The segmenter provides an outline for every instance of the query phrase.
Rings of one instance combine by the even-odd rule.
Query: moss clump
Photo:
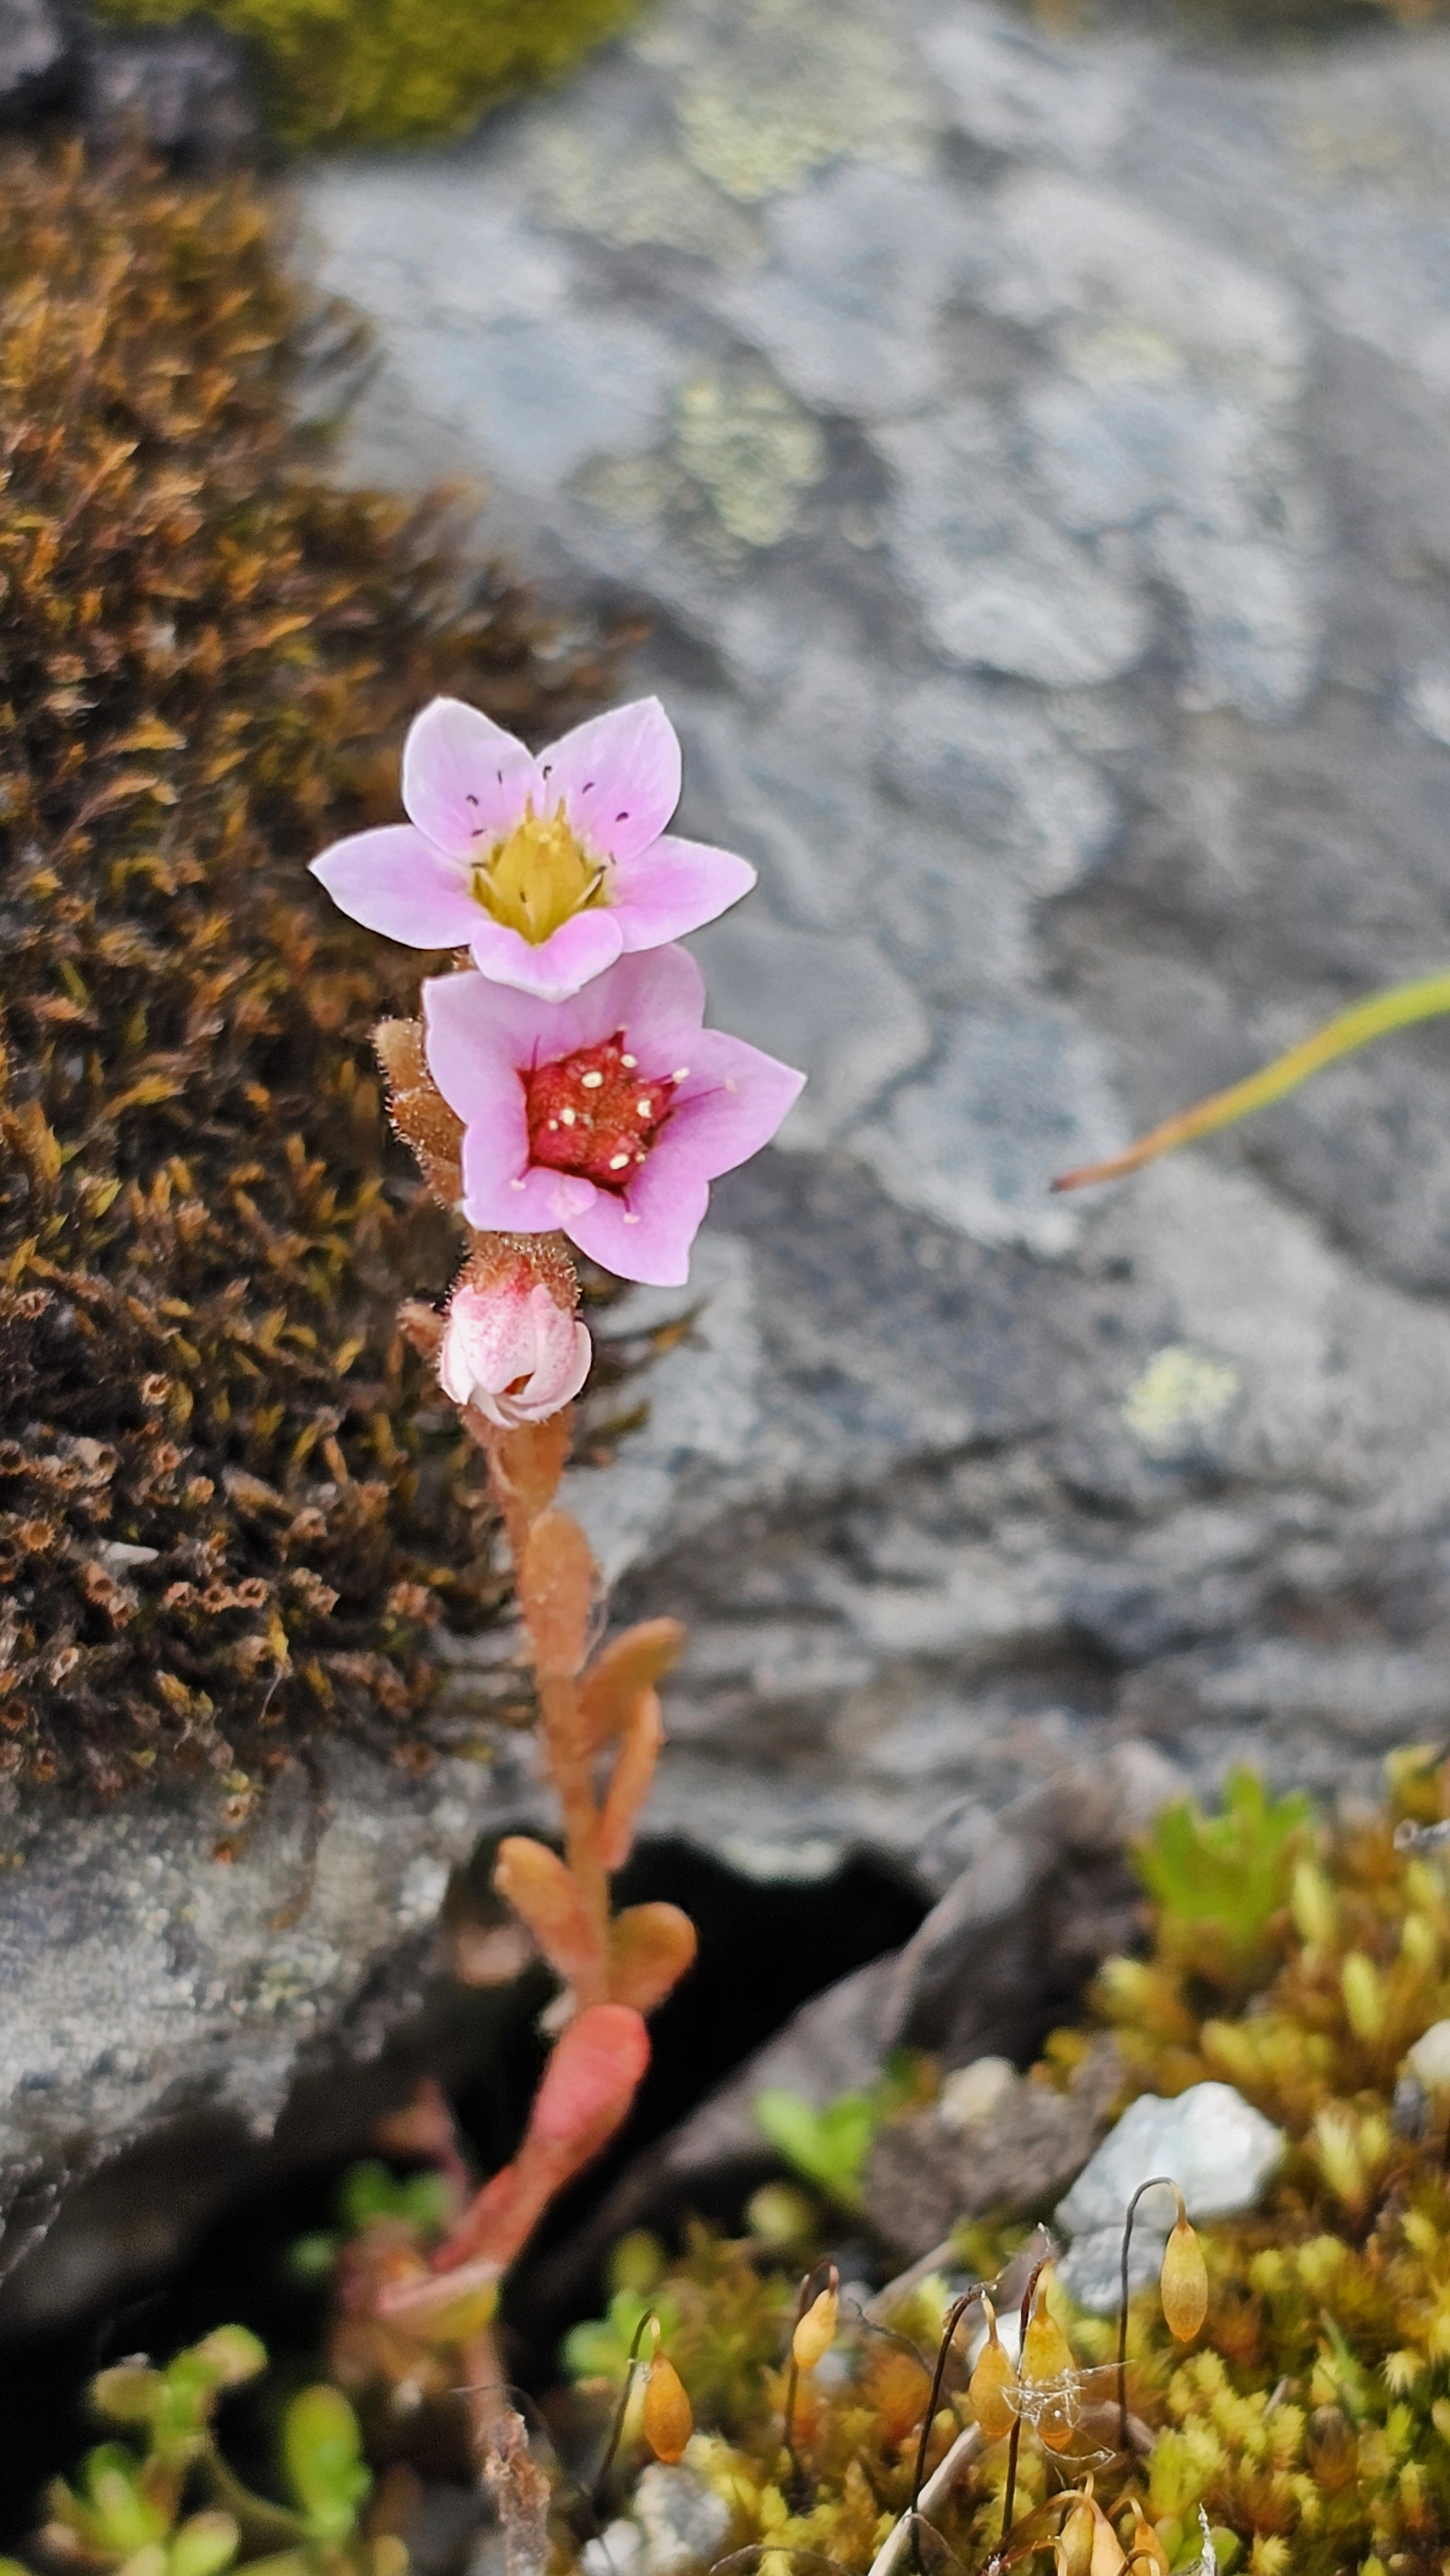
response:
[[[1093,2568],[1285,2576],[1441,2576],[1450,2562],[1450,2081],[1426,2089],[1406,2066],[1406,2051],[1450,2010],[1450,1843],[1405,1832],[1450,1813],[1450,1763],[1415,1753],[1395,1758],[1385,1812],[1333,1826],[1239,1777],[1222,1816],[1170,1813],[1141,1857],[1154,1908],[1151,1955],[1110,1963],[1094,1997],[1130,2068],[1128,2090],[1175,2093],[1207,2076],[1230,2081],[1287,2131],[1288,2154],[1262,2210],[1199,2231],[1209,2276],[1208,2316],[1196,2336],[1174,2343],[1153,2290],[1130,2305],[1127,2398],[1143,2438],[1120,2450],[1113,2323],[1079,2314],[1055,2285],[1047,2296],[1071,2343],[1069,2379],[1023,2392],[1009,2565],[1077,2565],[1059,2540],[1071,2493],[1092,2477],[1092,2509],[1107,2509]],[[796,2290],[757,2243],[723,2244],[697,2231],[683,2259],[641,2276],[638,2239],[607,2319],[572,2334],[565,2361],[601,2407],[622,2376],[629,2331],[649,2302],[702,2427],[685,2460],[730,2508],[729,2547],[763,2547],[772,2564],[864,2569],[909,2500],[934,2345],[949,2298],[944,2279],[922,2283],[881,2317],[845,2295],[838,2346],[797,2397],[793,2460],[782,2446],[785,2359]],[[987,2441],[923,2536],[920,2566],[986,2569],[1001,2546],[1009,2439]],[[1015,2306],[1030,2274],[1022,2232],[973,2228],[961,2251]],[[925,2450],[929,2470],[972,2418],[964,2365],[953,2359]],[[1091,2036],[1081,2028],[1054,2035],[1035,2078],[1059,2083]]]
[[[262,63],[269,122],[282,140],[297,147],[326,142],[407,142],[466,130],[491,106],[517,88],[555,76],[584,52],[613,36],[635,14],[640,0],[211,0],[209,14],[256,47]],[[196,0],[100,0],[102,16],[129,23],[176,23],[193,14]]]
[[[535,630],[523,598],[494,582],[465,597],[446,516],[330,487],[291,404],[323,327],[284,281],[264,213],[243,184],[186,190],[139,171],[15,152],[0,167],[0,878],[6,968],[0,1013],[0,1775],[83,1773],[109,1792],[170,1754],[216,1766],[240,1823],[269,1760],[346,1700],[400,1736],[427,1693],[427,1628],[441,1607],[466,1624],[493,1600],[468,1454],[393,1327],[398,1295],[445,1284],[455,1252],[402,1154],[387,1145],[367,1035],[380,1011],[415,991],[418,961],[353,930],[310,883],[305,862],[336,831],[393,814],[402,725],[432,689],[451,685],[528,732],[573,720],[600,673]]]

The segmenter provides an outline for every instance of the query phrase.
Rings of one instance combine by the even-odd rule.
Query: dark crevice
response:
[[[13,2549],[34,2526],[44,2480],[68,2469],[99,2432],[83,2412],[84,2383],[98,2368],[139,2349],[163,2356],[223,2321],[241,2321],[262,2335],[285,2379],[316,2370],[325,2326],[324,2296],[292,2280],[285,2256],[293,2239],[329,2226],[339,2177],[350,2162],[370,2151],[365,2129],[311,2163],[300,2156],[296,2112],[288,2112],[278,2137],[291,2145],[291,2169],[262,2175],[218,2124],[154,2143],[126,2165],[123,2190],[172,2196],[219,2154],[237,2160],[238,2186],[183,2259],[52,2331],[35,2333],[0,2349],[0,2547]],[[630,2158],[671,2128],[814,1994],[910,1937],[925,1910],[921,1899],[893,1872],[864,1858],[850,1861],[828,1879],[790,1884],[756,1882],[671,1839],[644,1844],[615,1884],[620,1905],[663,1899],[682,1905],[699,1928],[701,1952],[692,1974],[652,2022],[653,2061],[628,2127],[613,2149],[554,2211],[533,2256],[579,2226]],[[521,2130],[544,2052],[533,2025],[550,1987],[537,1970],[524,1978],[488,2017],[488,2035],[453,2084],[459,2114],[483,2171],[506,2159]],[[510,2366],[529,2376],[548,2376],[557,2327],[531,2332],[526,2267],[510,2297]],[[240,2405],[230,2437],[240,2458],[265,2456],[262,2412]]]

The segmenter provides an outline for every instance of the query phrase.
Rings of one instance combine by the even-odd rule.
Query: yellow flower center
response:
[[[552,817],[535,817],[530,802],[524,818],[474,871],[473,893],[495,921],[518,932],[530,944],[540,945],[580,910],[604,902],[604,867],[589,855],[566,820],[562,803]]]

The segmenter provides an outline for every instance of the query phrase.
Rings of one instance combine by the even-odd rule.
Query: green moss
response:
[[[486,1619],[497,1597],[479,1480],[467,1447],[394,1329],[399,1294],[441,1290],[457,1257],[445,1221],[422,1200],[410,1159],[388,1145],[368,1040],[379,1012],[412,1000],[420,961],[355,931],[313,887],[306,861],[336,832],[395,812],[398,743],[407,717],[435,687],[450,685],[525,731],[548,734],[579,714],[600,673],[537,630],[523,598],[495,580],[468,589],[447,513],[335,489],[292,407],[299,372],[340,329],[287,285],[261,205],[242,183],[199,189],[14,150],[0,166],[0,883],[6,959],[0,1053],[0,1777],[83,1773],[108,1792],[176,1758],[221,1774],[228,1823],[240,1826],[266,1773],[331,1712],[349,1707],[404,1754],[430,1684],[430,1623]]]
[[[404,142],[464,131],[488,108],[519,87],[555,76],[584,52],[616,34],[635,13],[640,0],[211,0],[209,15],[255,46],[264,67],[265,92],[273,130],[296,147],[324,142]],[[100,15],[129,23],[175,23],[193,14],[195,0],[100,0]]]
[[[1450,2011],[1450,1878],[1438,1851],[1395,1836],[1397,1823],[1436,1820],[1450,1804],[1450,1766],[1423,1752],[1396,1757],[1385,1813],[1335,1827],[1239,1776],[1219,1817],[1180,1811],[1163,1820],[1142,1856],[1155,1916],[1149,1957],[1109,1963],[1095,1997],[1127,2060],[1130,2091],[1176,2092],[1209,2076],[1229,2080],[1286,2130],[1290,2151],[1262,2209],[1201,2230],[1211,2286],[1206,2324],[1187,2347],[1171,2340],[1154,2290],[1131,2303],[1127,2398],[1148,2436],[1146,2455],[1118,2451],[1114,2325],[1075,2313],[1060,2289],[1049,2294],[1072,2343],[1074,2432],[1065,2449],[1044,2450],[1025,2407],[1009,2564],[1051,2565],[1066,2492],[1089,2475],[1125,2550],[1140,2533],[1139,2568],[1203,2569],[1206,2529],[1219,2567],[1253,2576],[1441,2576],[1450,2562],[1450,2186],[1443,2164],[1450,2087],[1429,2100],[1403,2091],[1406,2049]],[[731,2547],[759,2545],[862,2571],[906,2502],[946,2283],[926,2282],[876,2323],[847,2302],[832,2367],[804,2383],[796,2420],[796,2473],[782,2446],[783,2369],[796,2288],[749,2240],[729,2245],[698,2231],[650,2295],[702,2429],[686,2459],[731,2505]],[[1008,2443],[989,2443],[934,2520],[920,2564],[985,2569],[1000,2544]],[[930,2468],[970,2417],[964,2368],[953,2362],[926,2449]],[[577,2373],[617,2386],[617,2331],[575,2332],[568,2354]],[[1011,2260],[1021,2232],[974,2229],[970,2252],[988,2279]],[[1080,2030],[1055,2034],[1037,2077],[1053,2084],[1085,2045]]]

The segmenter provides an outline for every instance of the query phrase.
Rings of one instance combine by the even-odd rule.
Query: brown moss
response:
[[[0,1020],[0,1771],[40,1779],[81,1772],[109,1792],[168,1755],[217,1767],[240,1822],[269,1760],[343,1704],[405,1739],[427,1694],[429,1623],[483,1617],[493,1601],[477,1472],[393,1322],[399,1293],[444,1286],[456,1249],[385,1130],[368,1034],[380,1012],[409,1002],[420,961],[351,928],[314,889],[305,862],[335,832],[394,811],[397,742],[409,712],[446,684],[528,733],[557,731],[601,685],[598,661],[552,649],[523,596],[494,578],[464,597],[447,514],[333,488],[290,406],[297,379],[338,319],[308,312],[282,274],[265,211],[242,183],[183,189],[146,172],[15,152],[0,164],[0,895],[6,963]]]

